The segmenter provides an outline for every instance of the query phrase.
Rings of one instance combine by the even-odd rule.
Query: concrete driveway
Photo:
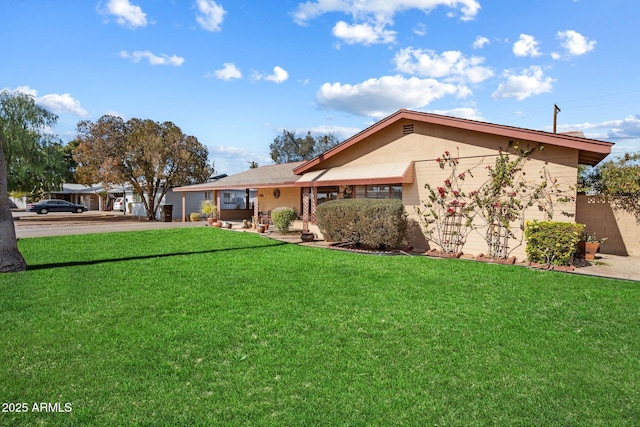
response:
[[[65,213],[52,213],[41,215],[35,213],[18,211],[13,213],[17,238],[39,237],[78,234],[103,233],[108,232],[142,230],[162,228],[204,226],[205,222],[182,222],[178,221],[170,222],[149,221],[128,215],[124,215],[120,212],[112,212],[90,211],[79,214]]]

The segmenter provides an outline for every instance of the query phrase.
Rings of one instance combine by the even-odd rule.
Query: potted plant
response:
[[[604,243],[607,239],[606,237],[598,239],[595,232],[593,233],[589,233],[585,231],[581,242],[579,242],[579,250],[584,256],[586,260],[595,260],[595,255],[599,248],[600,244]]]
[[[202,200],[200,207],[200,212],[206,216],[210,226],[214,226],[214,223],[217,223],[218,219],[218,208],[212,200]]]

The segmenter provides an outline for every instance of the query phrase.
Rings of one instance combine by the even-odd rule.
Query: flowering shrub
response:
[[[535,182],[527,180],[524,166],[533,150],[529,149],[524,150],[510,142],[509,146],[516,158],[500,149],[494,165],[485,166],[489,178],[475,190],[465,193],[460,187],[459,182],[464,181],[467,175],[473,177],[472,171],[468,169],[464,172],[458,174],[459,157],[452,157],[448,151],[436,160],[440,168],[451,167],[451,173],[441,186],[433,187],[429,184],[424,184],[429,193],[428,200],[423,201],[423,208],[416,208],[425,224],[425,235],[428,240],[441,247],[444,252],[459,252],[471,231],[476,230],[482,234],[487,244],[488,257],[504,260],[517,247],[521,245],[523,237],[517,238],[514,229],[525,229],[525,211],[536,204],[540,211],[545,212],[548,219],[552,219],[555,202],[565,203],[573,199],[560,189],[557,180],[553,179],[544,166]]]
[[[416,210],[425,226],[425,236],[427,240],[439,246],[443,252],[458,253],[464,245],[472,228],[474,208],[473,195],[468,195],[460,188],[459,181],[464,181],[467,175],[471,175],[471,171],[457,173],[458,158],[452,157],[449,151],[445,151],[436,161],[442,170],[448,165],[451,169],[451,175],[445,179],[442,186],[434,187],[427,183],[425,187],[429,192],[428,200],[423,202],[423,208],[417,207]]]

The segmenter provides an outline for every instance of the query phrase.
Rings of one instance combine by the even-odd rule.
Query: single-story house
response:
[[[225,212],[225,203],[237,197],[243,200],[242,208],[244,217],[267,213],[277,206],[288,206],[294,208],[306,224],[315,222],[315,208],[325,201],[344,197],[367,198],[394,198],[401,199],[414,226],[408,238],[413,247],[429,249],[415,208],[428,198],[427,182],[433,186],[441,185],[451,171],[440,168],[437,160],[446,152],[454,153],[459,160],[459,170],[474,170],[473,177],[464,181],[467,191],[487,180],[486,167],[494,165],[500,149],[506,151],[512,141],[521,147],[544,148],[533,152],[526,163],[525,170],[533,180],[544,167],[564,192],[572,196],[562,209],[554,212],[553,221],[575,221],[576,207],[576,187],[579,165],[596,165],[610,153],[613,143],[585,138],[575,134],[558,134],[407,110],[399,110],[313,159],[303,162],[264,166],[224,178],[214,183],[177,188],[173,190],[184,193],[196,191],[209,194],[221,206],[221,219],[233,219],[232,210]],[[480,232],[469,235],[464,251],[471,254],[486,253],[486,242]],[[532,206],[526,213],[527,219],[545,219],[545,215]],[[524,246],[514,245],[512,254],[521,259],[525,257]],[[252,206],[249,201],[252,190],[257,193]]]

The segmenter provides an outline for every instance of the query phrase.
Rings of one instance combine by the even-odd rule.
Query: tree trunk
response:
[[[2,133],[0,132],[0,273],[25,271],[27,266],[25,261],[18,249],[15,230],[15,226],[9,204],[6,160],[4,153]]]

